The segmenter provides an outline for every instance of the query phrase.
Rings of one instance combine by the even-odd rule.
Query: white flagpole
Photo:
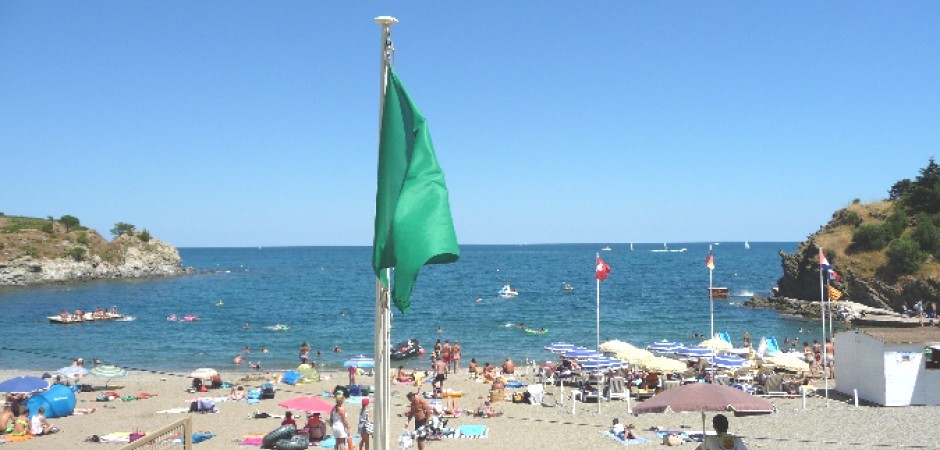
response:
[[[391,450],[389,435],[390,427],[389,421],[391,417],[390,410],[390,338],[391,316],[389,293],[377,276],[376,286],[375,340],[374,344],[375,370],[374,383],[376,389],[374,403],[374,425],[373,448],[377,450]],[[375,17],[375,22],[381,25],[381,66],[379,130],[381,135],[381,127],[387,79],[387,73],[391,64],[393,48],[390,36],[390,26],[398,22],[395,18],[386,16]],[[386,273],[387,279],[391,281],[391,270],[387,269]]]
[[[822,324],[821,333],[822,345],[824,345],[826,338],[826,303],[823,274],[823,269],[820,258],[819,276],[820,288],[820,295],[821,317]],[[828,361],[827,355],[823,347],[823,355],[822,362],[823,360],[822,374],[825,381],[825,394],[828,407],[828,378],[826,375],[826,368]],[[824,258],[824,253],[821,247],[820,250],[820,256]]]
[[[710,332],[709,339],[713,339],[715,334],[714,333],[714,319],[713,296],[713,291],[712,287],[713,279],[713,269],[709,267],[709,294],[710,316]],[[713,258],[712,250],[712,246],[710,244],[709,249],[709,256]]]
[[[599,304],[600,298],[600,280],[596,278],[596,293],[597,291],[596,300],[596,351],[600,353],[599,343],[600,345],[599,328],[600,330],[599,321]],[[596,261],[599,261],[599,252],[596,255]]]

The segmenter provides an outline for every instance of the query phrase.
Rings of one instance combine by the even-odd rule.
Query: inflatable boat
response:
[[[416,339],[409,339],[393,346],[391,350],[390,357],[391,360],[401,360],[413,357],[419,356],[423,354],[423,350]]]

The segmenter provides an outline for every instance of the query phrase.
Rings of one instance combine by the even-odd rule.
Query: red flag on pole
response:
[[[596,279],[600,281],[604,281],[610,273],[611,269],[598,255],[597,259],[596,272]]]

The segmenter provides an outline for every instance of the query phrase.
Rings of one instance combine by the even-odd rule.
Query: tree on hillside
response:
[[[920,170],[920,175],[913,181],[906,179],[898,181],[891,189],[889,193],[891,199],[898,199],[914,213],[924,212],[931,213],[940,212],[940,167],[933,158],[930,158],[928,166]]]
[[[120,236],[126,234],[132,236],[137,228],[134,225],[122,222],[118,222],[110,231],[115,237]]]
[[[71,228],[81,225],[79,219],[73,216],[69,215],[64,215],[60,217],[59,222],[66,227],[66,233],[68,233]]]

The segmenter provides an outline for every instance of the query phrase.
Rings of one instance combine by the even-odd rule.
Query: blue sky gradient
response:
[[[854,199],[882,200],[895,180],[915,177],[940,145],[940,2],[559,2],[257,2],[237,1],[95,2],[0,2],[0,151],[3,177],[0,213],[45,217],[72,214],[105,234],[118,221],[129,222],[179,246],[372,245],[378,121],[380,28],[371,20],[377,15],[395,15],[396,70],[429,123],[439,160],[445,172],[459,241],[464,244],[590,242],[790,241],[803,239]]]

